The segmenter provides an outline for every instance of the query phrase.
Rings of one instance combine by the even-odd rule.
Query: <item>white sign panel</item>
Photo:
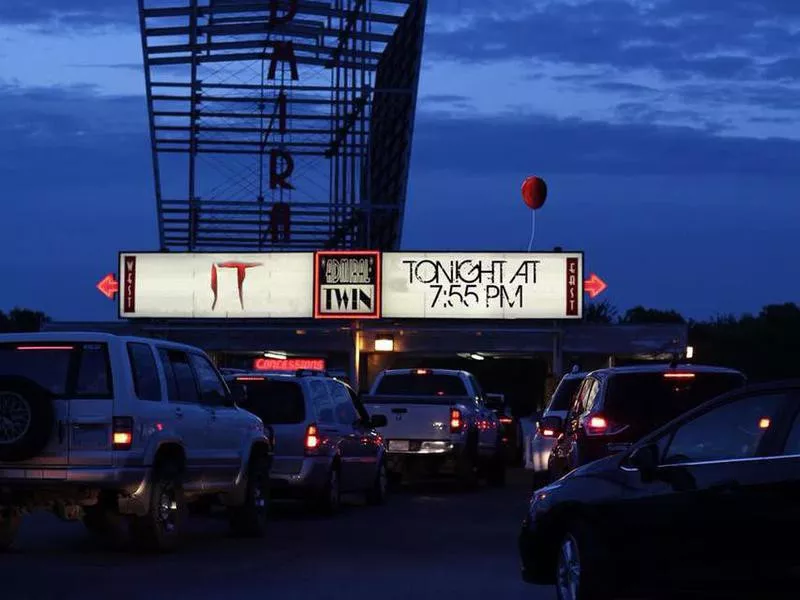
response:
[[[567,253],[383,253],[382,266],[382,317],[389,318],[496,319],[578,319],[582,317],[583,305],[583,257],[581,252]]]
[[[313,317],[314,253],[267,253],[245,254],[181,253],[120,253],[120,317],[127,318],[308,318]]]

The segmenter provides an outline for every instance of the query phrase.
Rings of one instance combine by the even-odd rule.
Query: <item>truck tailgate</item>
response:
[[[392,396],[367,396],[363,398],[365,409],[371,415],[385,415],[388,421],[388,425],[380,430],[384,438],[388,440],[414,440],[441,441],[450,439],[450,421],[451,407],[457,403],[457,399],[449,398],[445,399],[424,397],[414,398],[404,398]]]

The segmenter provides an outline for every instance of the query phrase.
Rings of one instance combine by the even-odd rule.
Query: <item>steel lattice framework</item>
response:
[[[427,4],[426,0],[139,0],[139,6],[161,249],[200,251],[341,248],[397,249],[401,238]]]

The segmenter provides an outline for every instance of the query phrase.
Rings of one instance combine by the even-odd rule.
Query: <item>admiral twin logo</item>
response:
[[[380,261],[378,252],[366,251],[362,252],[318,252],[315,257],[315,318],[344,318],[357,316],[363,318],[378,318],[380,313]]]

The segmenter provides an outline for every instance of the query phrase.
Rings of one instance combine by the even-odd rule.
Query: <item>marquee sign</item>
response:
[[[286,318],[353,319],[580,319],[583,315],[583,292],[600,293],[606,284],[596,276],[584,285],[583,256],[580,252],[538,253],[381,253],[377,251],[321,251],[314,253],[121,253],[119,259],[119,313],[121,318],[226,318],[279,319]]]
[[[383,291],[382,314],[385,318],[498,319],[574,319],[582,317],[583,299],[583,253],[383,253]]]

